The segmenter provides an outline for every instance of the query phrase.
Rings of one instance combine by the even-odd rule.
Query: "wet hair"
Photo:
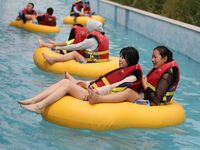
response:
[[[154,50],[160,51],[159,52],[162,58],[166,57],[164,56],[167,56],[167,60],[166,63],[167,63],[173,60],[173,54],[167,47],[163,46],[159,46],[153,49]]]
[[[31,7],[34,8],[34,4],[30,2],[31,3],[27,3],[33,6]]]
[[[47,9],[47,13],[50,15],[52,15],[54,11],[53,8],[52,9],[51,7]]]
[[[129,66],[136,65],[138,63],[139,59],[139,54],[137,49],[133,47],[126,47],[122,49],[121,48],[120,55],[121,57],[125,59],[128,65]]]

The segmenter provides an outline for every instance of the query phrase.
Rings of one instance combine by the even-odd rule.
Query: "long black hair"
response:
[[[166,63],[167,63],[173,60],[173,55],[172,51],[170,51],[167,47],[163,46],[159,46],[153,49],[154,50],[160,51],[159,52],[160,54],[163,59],[166,55],[167,57],[167,59]]]
[[[122,49],[121,48],[120,55],[121,57],[125,59],[128,65],[129,66],[136,65],[138,63],[139,59],[139,54],[137,49],[133,47],[126,47]]]

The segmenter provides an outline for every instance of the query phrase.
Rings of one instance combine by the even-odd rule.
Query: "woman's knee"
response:
[[[126,100],[130,101],[133,101],[139,99],[141,99],[139,94],[135,91],[134,90],[127,88],[129,89],[126,89],[127,94],[126,92],[127,96],[128,94],[128,99]]]
[[[71,84],[69,83],[72,82],[68,79],[63,79],[59,82],[61,83],[65,85]]]

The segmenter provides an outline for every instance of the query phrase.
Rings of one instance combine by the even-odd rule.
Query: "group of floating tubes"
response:
[[[42,33],[50,34],[51,33],[56,33],[60,32],[60,28],[57,26],[51,26],[36,24],[32,23],[28,21],[25,23],[24,24],[22,20],[15,20],[10,23],[11,26],[24,29],[31,32]],[[86,24],[89,19],[93,19],[101,22],[104,24],[105,23],[105,19],[103,17],[96,15],[91,16],[93,17],[83,16],[77,17],[76,21],[75,21],[73,16],[66,16],[63,21],[64,24],[79,24],[86,25]]]
[[[65,96],[59,100],[42,111],[42,117],[46,120],[52,123],[66,127],[75,128],[97,130],[113,130],[125,128],[159,128],[163,127],[174,126],[183,123],[185,119],[185,115],[183,107],[175,101],[173,99],[169,104],[161,106],[151,106],[140,105],[128,102],[116,103],[103,103],[92,105],[86,101],[80,100],[70,96]],[[62,62],[56,63],[52,65],[48,64],[43,57],[43,53],[49,56],[55,57],[61,55],[54,52],[47,48],[44,47],[36,49],[33,56],[35,64],[42,70],[49,72],[56,73],[63,73],[68,72],[73,75],[90,78],[97,78],[106,73],[119,67],[118,64],[118,58],[112,57],[111,56],[110,61],[106,62],[98,63],[90,63],[82,64],[77,62],[73,60],[66,62]],[[35,24],[27,21],[24,25],[22,21],[12,21],[10,25],[15,27],[22,28],[28,31],[34,32],[51,33],[58,33],[60,30],[58,26],[54,27]],[[74,18],[74,17],[68,16],[62,21],[66,24],[75,24],[75,23],[85,25],[88,20],[92,18],[101,22],[105,24],[105,20],[102,16],[82,17],[78,17],[74,23]]]

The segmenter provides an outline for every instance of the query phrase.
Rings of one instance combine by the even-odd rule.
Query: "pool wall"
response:
[[[200,63],[200,28],[195,26],[178,21],[157,15],[144,11],[130,7],[122,5],[112,2],[105,0],[91,0],[92,9],[106,18],[135,31],[161,44],[169,47],[174,50],[179,52]]]

